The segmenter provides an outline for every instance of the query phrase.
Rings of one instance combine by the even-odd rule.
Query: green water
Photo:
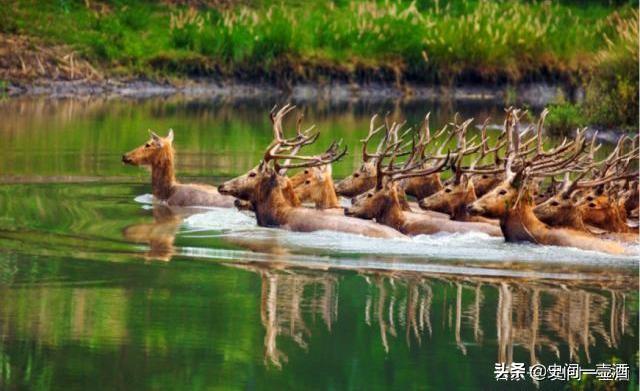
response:
[[[121,154],[145,142],[147,127],[162,133],[175,128],[179,178],[212,183],[242,173],[256,164],[271,136],[266,114],[275,101],[213,101],[170,98],[145,100],[11,100],[0,102],[0,183],[0,389],[499,389],[537,389],[533,381],[497,383],[494,379],[494,362],[506,361],[547,364],[577,362],[587,368],[614,360],[631,365],[632,381],[619,383],[619,388],[634,388],[638,378],[638,292],[637,261],[563,249],[510,245],[485,237],[437,237],[397,243],[326,234],[294,234],[255,227],[251,216],[230,210],[172,210],[148,205],[148,172],[120,164]],[[369,113],[389,111],[415,122],[430,109],[437,125],[458,111],[481,120],[490,115],[500,122],[501,107],[486,103],[435,105],[430,102],[409,103],[305,104],[306,119],[323,131],[321,142],[342,137],[347,145],[355,146],[367,127]],[[333,168],[336,177],[347,175],[360,160],[357,151]],[[541,389],[564,389],[566,382],[541,382]]]

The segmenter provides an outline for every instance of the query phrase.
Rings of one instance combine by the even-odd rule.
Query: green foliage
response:
[[[398,69],[408,78],[436,81],[470,76],[483,80],[506,78],[515,82],[542,73],[577,72],[589,67],[588,57],[607,47],[607,37],[617,34],[614,25],[604,22],[614,9],[596,5],[580,6],[562,3],[465,1],[460,2],[430,1],[409,2],[367,1],[337,1],[332,3],[288,1],[284,3],[264,1],[252,6],[239,4],[225,8],[186,8],[162,4],[113,2],[87,9],[81,2],[62,1],[36,4],[25,0],[14,3],[0,18],[11,23],[1,23],[3,30],[38,36],[58,42],[74,45],[89,57],[127,67],[133,72],[149,72],[159,54],[176,53],[176,60],[186,52],[205,56],[212,62],[234,74],[239,70],[255,69],[256,64],[270,72],[278,72],[281,65],[291,66],[302,60],[309,64],[349,71],[363,65],[374,73],[379,67]]]
[[[636,130],[638,125],[639,89],[638,71],[639,67],[638,34],[638,10],[633,10],[627,15],[614,14],[609,20],[616,30],[611,39],[607,39],[607,48],[598,54],[597,63],[593,70],[590,81],[587,87],[584,107],[585,113],[592,123],[606,127],[623,126]]]
[[[549,113],[546,119],[545,124],[548,131],[552,134],[569,134],[573,132],[577,129],[586,125],[585,118],[581,110],[580,106],[565,102],[564,103],[554,104],[549,107]]]
[[[589,74],[585,94],[585,101],[579,104],[573,104],[566,102],[562,99],[551,107],[551,111],[547,120],[547,126],[552,133],[566,133],[584,125],[593,125],[608,128],[622,128],[633,132],[637,131],[639,118],[639,84],[638,73],[639,65],[638,32],[639,15],[637,10],[630,10],[625,13],[615,13],[604,22],[610,31],[609,35],[613,38],[606,38],[607,48],[597,54],[596,62]]]

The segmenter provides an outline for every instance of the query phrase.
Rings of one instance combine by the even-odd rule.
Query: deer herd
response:
[[[572,247],[615,254],[630,253],[629,245],[638,242],[638,137],[621,136],[610,154],[598,161],[597,154],[596,133],[587,141],[586,130],[578,130],[574,138],[552,147],[546,146],[542,135],[547,110],[543,111],[537,121],[524,126],[525,110],[507,108],[503,129],[496,135],[489,138],[486,120],[478,135],[470,136],[468,130],[473,120],[461,121],[457,114],[452,122],[432,134],[428,114],[419,128],[403,130],[405,124],[372,116],[367,136],[361,141],[362,162],[354,173],[334,184],[331,165],[346,155],[347,148],[334,141],[319,155],[302,155],[299,151],[318,140],[320,134],[312,127],[302,130],[302,115],[298,115],[295,134],[285,136],[283,120],[296,106],[286,105],[269,113],[274,136],[258,165],[243,175],[225,182],[217,188],[201,184],[181,184],[175,179],[174,166],[173,130],[165,138],[151,132],[151,140],[121,157],[126,164],[151,166],[153,197],[169,206],[196,206],[235,207],[253,210],[258,225],[302,232],[328,230],[381,238],[400,238],[424,234],[474,232],[503,237],[505,241]],[[342,208],[341,197],[350,198],[350,206]],[[289,170],[300,170],[291,176],[287,175]]]

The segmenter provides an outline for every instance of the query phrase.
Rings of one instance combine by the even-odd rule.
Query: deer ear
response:
[[[173,129],[169,129],[168,135],[166,136],[165,140],[169,142],[170,143],[172,143],[174,139],[174,133]]]
[[[150,129],[148,129],[148,132],[151,138],[155,141],[160,141],[162,138],[155,133],[155,132]]]

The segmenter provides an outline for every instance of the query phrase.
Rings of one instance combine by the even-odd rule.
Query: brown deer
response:
[[[214,186],[199,184],[181,184],[175,179],[174,158],[175,153],[173,146],[174,133],[171,129],[166,137],[161,137],[150,131],[151,138],[146,143],[122,156],[122,163],[138,166],[151,166],[152,192],[155,199],[165,202],[172,206],[200,206],[233,207],[234,199],[228,196],[221,195]]]
[[[419,205],[421,209],[432,210],[450,215],[451,220],[473,222],[482,222],[497,225],[497,221],[484,218],[480,216],[472,216],[468,213],[467,206],[474,202],[477,198],[473,182],[469,179],[469,175],[461,173],[460,165],[459,163],[453,166],[454,170],[454,180],[446,184],[443,189],[430,196],[420,200]]]
[[[577,230],[560,228],[551,228],[538,219],[533,211],[535,206],[529,187],[533,177],[537,175],[549,176],[553,174],[558,175],[575,168],[575,164],[579,164],[579,157],[584,149],[583,135],[579,133],[575,140],[547,152],[540,147],[535,156],[527,159],[525,153],[520,153],[519,143],[518,122],[522,115],[519,110],[509,108],[507,114],[508,130],[510,134],[510,147],[505,167],[506,178],[501,184],[469,206],[470,213],[500,220],[500,226],[506,242],[519,242],[523,241],[546,245],[565,246],[617,254],[625,253],[625,249],[615,242],[598,239]],[[514,160],[520,160],[515,169]]]
[[[391,137],[397,138],[397,133],[401,125],[396,124],[393,130],[390,127],[388,121],[385,120],[385,124],[379,127],[375,127],[376,114],[371,119],[369,132],[366,138],[362,140],[362,164],[354,173],[337,183],[335,187],[336,193],[342,196],[352,198],[357,196],[375,187],[376,183],[376,162],[380,159],[385,157],[381,155],[381,148],[386,140]],[[416,198],[421,199],[441,189],[442,184],[438,173],[421,177],[413,177],[403,180],[400,187],[400,191]],[[367,152],[368,144],[374,136],[385,127],[387,131],[384,137],[379,143],[376,151],[373,155]],[[425,118],[421,139],[423,143],[427,144],[432,140],[429,127],[429,113]],[[411,208],[402,200],[404,210],[411,210]],[[439,137],[447,129],[445,128],[434,137]],[[398,155],[406,155],[409,151],[401,151]],[[444,141],[442,148],[447,144]]]
[[[334,184],[332,176],[332,167],[329,163],[328,165],[307,168],[291,177],[290,180],[298,199],[302,202],[310,201],[314,203],[317,209],[334,209],[341,208],[339,201],[334,188]]]
[[[329,164],[345,155],[346,149],[340,151],[337,143],[333,143],[321,156],[300,156],[296,153],[301,147],[315,141],[318,134],[299,133],[297,137],[290,139],[284,139],[281,119],[296,106],[286,105],[276,113],[271,113],[274,135],[274,139],[265,152],[262,163],[244,175],[226,182],[219,187],[219,192],[250,201],[260,226],[279,227],[293,231],[306,232],[328,230],[384,238],[401,238],[405,236],[388,227],[347,217],[324,213],[315,209],[302,208],[289,179],[285,175],[288,168],[308,168]],[[290,162],[297,159],[299,163]]]
[[[345,214],[366,219],[374,219],[380,223],[394,228],[408,235],[432,234],[439,232],[463,232],[480,231],[496,236],[501,236],[500,230],[496,227],[489,224],[460,222],[442,219],[435,219],[425,215],[408,215],[403,213],[399,202],[398,181],[413,176],[431,175],[440,171],[446,164],[449,159],[448,155],[433,166],[425,169],[422,159],[413,160],[417,154],[413,153],[402,168],[394,168],[394,162],[395,156],[392,156],[388,169],[382,169],[382,159],[377,161],[376,187],[356,198],[351,208],[345,209]],[[399,143],[388,142],[384,152],[396,149]]]
[[[452,220],[463,221],[472,221],[493,224],[497,225],[497,221],[484,218],[480,216],[470,216],[467,210],[467,205],[473,203],[477,198],[475,187],[475,183],[479,183],[484,188],[485,192],[495,186],[495,182],[501,176],[498,174],[482,174],[474,175],[462,173],[462,159],[465,155],[461,153],[457,157],[455,162],[451,167],[453,171],[453,175],[451,179],[447,181],[442,189],[428,197],[420,200],[419,205],[421,209],[431,210],[449,214]],[[473,170],[489,153],[496,153],[504,144],[500,138],[493,148],[488,148],[486,132],[487,120],[482,127],[482,138],[481,151],[478,157],[471,165],[469,169]],[[459,137],[459,148],[462,141]],[[476,180],[470,179],[470,177],[478,179]]]
[[[568,180],[568,175],[565,179],[565,184],[559,193],[534,208],[535,215],[543,222],[553,227],[563,227],[597,235],[602,238],[621,241],[634,242],[638,240],[638,235],[630,230],[622,232],[611,232],[603,230],[585,223],[583,216],[582,199],[579,187],[587,188],[595,181],[578,182],[579,177],[572,181]]]
[[[631,149],[623,154],[623,146],[628,138],[624,136],[619,139],[615,149],[601,164],[601,168],[598,174],[599,180],[583,198],[579,207],[585,222],[594,226],[611,232],[626,233],[633,232],[637,234],[637,230],[632,230],[626,223],[627,211],[624,206],[620,204],[619,190],[616,183],[621,180],[630,180],[638,177],[638,173],[628,173],[632,161],[637,158],[638,148],[635,144],[638,139],[633,139]]]
[[[312,167],[298,173],[290,178],[292,185],[297,196],[301,202],[310,201],[314,203],[316,208],[335,213],[343,214],[343,209],[340,205],[334,189],[333,182],[331,175],[331,165],[326,166]],[[407,203],[405,194],[399,192],[399,198],[404,215],[413,213]],[[448,215],[434,211],[425,211],[421,212],[435,218],[449,218]]]

